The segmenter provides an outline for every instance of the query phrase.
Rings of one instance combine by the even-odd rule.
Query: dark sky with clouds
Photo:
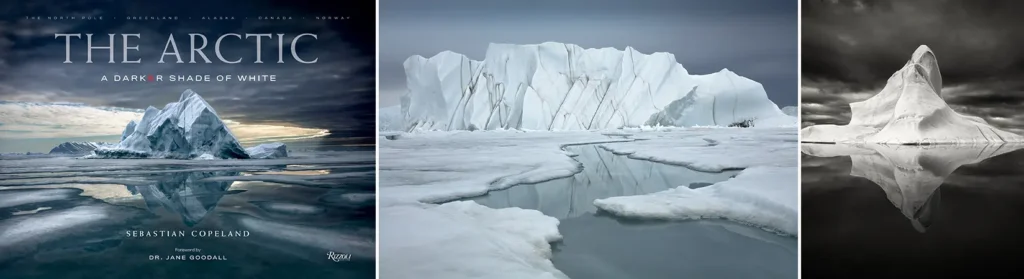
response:
[[[958,111],[983,117],[996,126],[1019,133],[1024,132],[1024,115],[1018,112],[1024,105],[1024,16],[1024,1],[917,0],[895,1],[863,1],[802,0],[802,31],[802,99],[803,121],[807,124],[846,124],[849,120],[849,103],[862,100],[872,96],[884,86],[887,79],[904,65],[918,45],[928,45],[936,54],[943,78],[943,94],[951,107]]]
[[[407,0],[382,0],[380,4],[380,106],[397,105],[399,96],[406,90],[403,61],[414,54],[429,57],[446,50],[462,53],[476,60],[483,60],[488,43],[534,44],[549,41],[576,44],[586,48],[613,47],[620,49],[631,46],[644,53],[671,52],[688,71],[695,74],[708,74],[726,68],[763,84],[770,98],[780,106],[795,105],[797,101],[797,2],[790,0],[725,0],[715,1],[693,0],[632,0],[561,0],[557,1],[535,0],[501,1],[444,0],[430,1]]]
[[[41,1],[3,1],[0,9],[0,101],[81,102],[91,105],[135,108],[158,107],[176,100],[182,91],[190,88],[199,93],[225,118],[249,124],[271,124],[328,129],[338,137],[368,137],[371,144],[375,130],[375,18],[374,1],[325,1],[279,0],[231,1],[215,0],[142,1],[45,0]],[[85,64],[86,48],[85,39],[74,39],[71,48],[73,64],[64,64],[66,42],[53,36],[57,33],[94,33],[94,44],[108,45],[107,33],[141,33],[141,38],[131,40],[141,48],[130,59],[142,58],[142,64],[108,64],[107,50],[93,50],[93,64]],[[277,74],[277,82],[100,82],[101,75],[168,75],[209,74]],[[285,63],[277,64],[277,40],[264,38],[262,49],[263,64],[254,64],[256,53],[255,39],[226,38],[221,48],[225,58],[231,60],[241,57],[244,62],[237,64],[220,63],[213,51],[215,39],[227,33],[285,33]],[[172,32],[183,59],[188,63],[190,43],[188,33],[204,33],[208,40],[206,54],[213,63],[175,64],[173,56],[166,56],[166,64],[157,63]],[[303,59],[320,58],[316,64],[301,64],[290,59],[290,38],[301,33],[316,33],[317,40],[304,37],[296,50]],[[24,16],[102,16],[104,20],[29,20]],[[177,16],[179,20],[125,20],[125,16]],[[292,20],[257,20],[258,16],[292,16]],[[115,61],[121,61],[121,39],[118,35],[115,45]],[[234,20],[199,20],[203,16],[235,16]],[[315,20],[315,16],[349,17],[343,20]]]

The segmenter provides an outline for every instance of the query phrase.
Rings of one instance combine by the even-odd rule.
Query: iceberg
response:
[[[264,159],[287,158],[287,148],[285,144],[281,143],[268,143],[266,144],[261,144],[257,146],[245,149],[246,153],[253,159]]]
[[[621,50],[612,48],[584,49],[576,45],[550,42],[532,45],[490,44],[483,61],[474,61],[461,54],[445,51],[432,57],[412,56],[404,62],[408,89],[401,98],[400,117],[401,130],[482,130],[505,129],[538,130],[592,130],[650,126],[736,126],[740,123],[762,127],[796,126],[797,118],[784,114],[767,96],[762,85],[726,69],[708,75],[692,75],[678,63],[673,54],[663,53],[644,54],[631,47]]]
[[[942,98],[942,80],[936,56],[928,46],[921,45],[903,67],[889,78],[885,87],[876,95],[866,100],[850,104],[852,115],[849,125],[817,125],[807,127],[801,130],[801,138],[802,142],[823,143],[869,143],[892,144],[954,144],[1024,142],[1024,137],[1013,133],[996,129],[980,117],[963,115],[951,109]]]
[[[270,143],[244,149],[213,108],[198,94],[190,90],[184,90],[178,101],[167,104],[162,110],[151,106],[145,110],[141,120],[137,121],[133,120],[128,123],[122,133],[121,140],[118,144],[100,144],[90,143],[93,147],[87,144],[66,143],[53,149],[59,151],[88,149],[94,153],[86,158],[158,158],[181,159],[242,159],[255,158],[266,159],[287,157],[287,149],[283,143]]]
[[[80,155],[87,154],[92,152],[96,149],[102,147],[107,147],[115,145],[115,144],[100,142],[64,142],[51,149],[48,154],[61,154]]]
[[[201,96],[191,90],[186,90],[181,95],[178,102],[169,103],[162,110],[151,107],[147,108],[141,120],[129,122],[122,134],[123,139],[117,146],[97,148],[94,152],[94,158],[162,158],[185,159],[194,158],[204,154],[209,154],[216,158],[225,159],[233,158],[242,159],[250,158],[236,138],[225,125],[216,112]]]
[[[795,106],[787,106],[780,109],[787,115],[797,117],[799,113],[798,110],[799,109]]]

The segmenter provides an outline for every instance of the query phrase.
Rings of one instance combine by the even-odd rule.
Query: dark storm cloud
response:
[[[223,117],[248,124],[273,124],[327,129],[340,136],[365,136],[375,132],[375,67],[375,13],[372,1],[346,5],[322,1],[255,1],[237,2],[207,0],[203,1],[25,1],[16,5],[0,6],[0,14],[7,15],[0,22],[0,100],[81,102],[93,105],[135,108],[158,107],[175,100],[183,90],[192,89],[202,95]],[[139,33],[141,38],[132,38],[131,45],[139,45],[139,51],[132,51],[129,60],[142,59],[142,64],[108,64],[109,51],[93,50],[93,64],[86,64],[86,38],[71,40],[71,64],[65,64],[65,40],[54,38],[54,33],[94,33],[93,44],[109,45],[107,33]],[[272,74],[277,76],[277,82],[128,82],[100,81],[101,76],[132,75],[227,75]],[[244,59],[240,64],[220,63],[213,50],[215,40],[224,33],[285,33],[284,64],[278,64],[277,39],[264,40],[261,49],[262,64],[254,64],[256,53],[255,39],[228,37],[221,48],[226,60]],[[197,64],[190,64],[190,38],[188,33],[203,33],[208,39],[205,55],[214,63],[207,64],[197,55]],[[319,58],[316,64],[301,64],[291,58],[290,39],[301,33],[314,33],[319,36],[314,40],[305,36],[297,46],[298,56],[306,60]],[[174,56],[165,56],[165,64],[158,63],[170,34],[174,34],[178,49],[185,64],[177,64]],[[25,16],[103,16],[104,20],[28,20]],[[178,21],[124,20],[124,16],[178,16]],[[121,62],[123,44],[119,35],[115,39],[115,61]],[[209,21],[197,20],[202,16],[236,16],[235,20]],[[351,19],[333,21],[313,20],[313,16],[347,16]],[[259,16],[293,16],[293,20],[255,20]]]
[[[902,66],[919,45],[928,45],[938,57],[944,81],[953,84],[997,77],[1018,76],[1024,71],[1024,25],[1020,13],[1024,8],[1024,1],[911,0],[905,1],[847,1],[803,0],[802,32],[803,76],[814,79],[827,79],[858,83],[881,83]]]
[[[821,1],[803,0],[802,5],[802,61],[803,79],[802,116],[805,124],[846,124],[849,120],[849,103],[866,99],[880,91],[889,77],[903,66],[919,45],[928,45],[937,56],[943,79],[942,93],[946,102],[956,111],[981,117],[995,126],[1017,132],[1024,131],[1024,120],[1018,111],[1024,106],[1024,19],[1019,16],[1024,9],[1024,1],[963,1],[941,0],[875,1]]]
[[[551,1],[534,0],[512,1],[494,1],[442,0],[438,1],[391,0],[380,3],[380,77],[382,106],[396,105],[400,94],[406,90],[403,61],[414,54],[429,57],[448,49],[481,61],[489,43],[535,44],[550,41],[576,44],[586,48],[613,47],[620,49],[631,46],[644,53],[669,52],[691,73],[708,74],[726,68],[763,84],[770,98],[779,105],[795,105],[797,96],[797,2],[784,0],[772,1],[751,0],[743,1],[667,1],[575,0]]]

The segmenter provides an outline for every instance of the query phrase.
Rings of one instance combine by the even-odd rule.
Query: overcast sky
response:
[[[488,43],[534,44],[550,41],[576,44],[586,48],[614,47],[621,50],[630,45],[643,53],[662,52],[673,53],[682,65],[692,74],[708,74],[726,68],[763,84],[770,98],[780,106],[796,105],[798,92],[797,57],[797,2],[790,0],[681,0],[654,1],[650,0],[564,0],[554,1],[538,0],[494,1],[466,0],[381,0],[380,5],[380,106],[397,106],[399,97],[406,89],[403,61],[414,54],[429,57],[448,49],[476,60],[483,60]]]
[[[1024,20],[1019,11],[1024,10],[1024,1],[970,1],[934,0],[882,1],[850,1],[804,0],[802,19],[803,120],[806,124],[845,124],[849,122],[849,103],[869,98],[878,92],[892,74],[903,66],[918,46],[927,45],[935,52],[943,78],[943,94],[952,108],[958,111],[983,117],[993,125],[1019,133],[1024,132],[1024,114],[1019,113],[1024,101]]]
[[[367,137],[372,144],[375,121],[375,33],[375,13],[372,1],[362,1],[358,4],[345,4],[353,1],[256,0],[240,5],[238,1],[210,0],[150,1],[37,0],[33,1],[4,1],[0,8],[0,63],[0,101],[77,102],[93,105],[144,109],[150,105],[161,108],[167,103],[177,100],[182,91],[190,88],[202,95],[223,118],[248,124],[270,124],[325,129],[340,137]],[[142,58],[142,64],[107,64],[109,53],[105,50],[93,50],[94,64],[85,64],[86,44],[84,39],[74,39],[71,48],[72,64],[65,64],[65,41],[54,37],[54,33],[94,33],[94,45],[108,45],[107,33],[141,33],[141,38],[132,40],[140,49],[130,59]],[[264,39],[262,50],[263,64],[253,64],[256,54],[255,39],[226,38],[222,50],[226,59],[244,59],[240,64],[219,63],[213,51],[213,43],[224,33],[286,33],[285,48],[289,47],[291,38],[300,33],[316,33],[317,40],[305,37],[297,47],[300,57],[306,59],[319,58],[316,64],[301,64],[291,59],[290,49],[285,49],[285,64],[277,64],[277,41]],[[278,81],[265,83],[211,82],[100,82],[100,76],[117,74],[166,75],[225,74],[276,74]],[[173,33],[182,58],[188,63],[190,43],[188,33],[205,33],[208,39],[207,56],[215,63],[205,64],[157,64],[169,35]],[[102,16],[104,20],[29,20],[23,16]],[[180,20],[125,20],[125,16],[177,16]],[[256,20],[257,16],[292,16],[293,20]],[[234,20],[198,20],[202,16],[235,16]],[[115,50],[116,61],[122,61],[121,39],[118,35]],[[349,17],[345,20],[314,20],[314,16]],[[167,56],[167,62],[174,62],[173,56]]]

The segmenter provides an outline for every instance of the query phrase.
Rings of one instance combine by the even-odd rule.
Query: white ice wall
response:
[[[726,70],[706,75],[690,75],[670,53],[643,54],[628,46],[624,51],[611,48],[585,49],[572,44],[545,43],[534,45],[490,44],[484,61],[474,61],[463,55],[447,51],[428,58],[413,56],[404,62],[409,90],[402,96],[401,111],[404,129],[459,130],[510,128],[532,130],[588,130],[661,125],[665,126],[726,125],[747,120],[754,120],[756,126],[796,126],[796,118],[785,114],[769,100],[761,84]]]

